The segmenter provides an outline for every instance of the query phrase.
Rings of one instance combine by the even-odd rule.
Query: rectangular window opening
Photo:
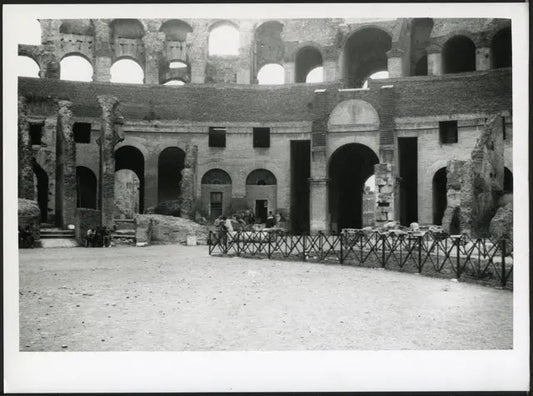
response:
[[[30,124],[29,130],[30,138],[30,142],[32,146],[35,145],[41,145],[42,141],[42,133],[43,125],[44,124],[41,123],[37,124]]]
[[[270,128],[264,127],[256,127],[258,128],[253,128],[253,147],[256,148],[269,148],[270,146]]]
[[[450,144],[458,142],[458,130],[457,121],[455,120],[453,121],[443,121],[439,122],[439,135],[441,144]]]
[[[226,147],[226,130],[225,128],[217,127],[209,127],[209,144],[208,142],[209,147]]]
[[[73,126],[74,141],[77,143],[90,143],[91,129],[91,124],[89,123],[79,122],[75,122]]]

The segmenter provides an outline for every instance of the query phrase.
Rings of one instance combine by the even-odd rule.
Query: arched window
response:
[[[267,21],[258,26],[255,32],[254,48],[255,54],[254,58],[256,63],[254,69],[256,70],[265,64],[274,63],[280,63],[283,61],[284,51],[284,44],[281,36],[283,29],[283,24],[278,21]]]
[[[373,79],[385,79],[389,78],[389,74],[388,71],[381,71],[373,74],[368,77],[363,84],[362,88],[368,88],[368,80]]]
[[[443,73],[455,73],[472,71],[476,71],[476,62],[475,55],[476,49],[474,44],[467,36],[456,36],[449,39],[445,44],[443,50]]]
[[[511,31],[511,27],[500,30],[493,38],[491,45],[492,57],[493,68],[512,67],[512,48]]]
[[[84,57],[76,55],[68,55],[63,58],[60,63],[60,80],[82,81],[89,82],[93,80],[93,68],[90,62],[85,59]]]
[[[366,28],[356,32],[350,36],[346,42],[344,49],[344,78],[348,87],[355,88],[360,88],[368,77],[373,74],[380,71],[386,71],[388,66],[387,52],[391,49],[392,40],[390,35],[384,31],[376,28]]]
[[[17,63],[17,70],[18,76],[23,77],[39,77],[39,73],[40,69],[38,64],[32,58],[25,56],[18,56]]]
[[[139,211],[141,214],[144,210],[144,171],[145,167],[144,162],[144,157],[142,153],[138,148],[131,146],[122,146],[115,151],[115,172],[124,169],[128,169],[134,172],[137,176],[139,180]]]
[[[182,42],[186,41],[187,34],[192,32],[193,30],[191,26],[185,22],[180,20],[170,20],[165,22],[161,26],[160,31],[165,33],[166,40],[173,41],[178,41]]]
[[[41,27],[40,22],[36,19],[30,18],[23,20],[22,19],[18,22],[24,27],[23,29],[23,34],[18,37],[18,44],[37,45],[41,45]]]
[[[231,179],[227,172],[223,170],[219,169],[211,169],[204,174],[201,180],[201,184],[209,184],[226,185],[231,184]]]
[[[299,50],[296,56],[295,63],[295,82],[299,83],[303,82],[307,82],[307,78],[310,71],[322,65],[322,57],[320,53],[316,48],[308,46],[303,48]]]
[[[324,73],[323,68],[324,67],[320,66],[313,69],[307,74],[305,82],[308,83],[319,83],[324,81]]]
[[[249,174],[246,180],[246,185],[276,185],[277,183],[276,177],[269,170],[263,169],[256,169]]]
[[[283,84],[285,79],[285,73],[284,69],[281,65],[277,64],[267,64],[262,67],[259,71],[257,75],[258,85],[276,85]]]
[[[118,83],[123,83],[142,84],[144,80],[144,72],[141,66],[136,62],[130,59],[122,59],[115,62],[112,66],[110,71],[111,73],[111,82]]]
[[[209,40],[208,49],[209,55],[238,55],[239,53],[240,43],[239,32],[236,27],[229,23],[222,23],[213,28],[212,28],[209,34]]]
[[[139,20],[135,19],[116,19],[111,22],[110,26],[112,34],[113,39],[121,38],[128,39],[141,39],[144,35],[144,28],[142,24]]]

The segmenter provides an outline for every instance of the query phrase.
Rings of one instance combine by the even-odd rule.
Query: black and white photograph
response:
[[[479,4],[469,5],[303,4],[165,5],[12,5],[4,7],[4,233],[5,391],[18,392],[356,390],[529,390],[529,352],[528,74],[527,7],[523,4]]]

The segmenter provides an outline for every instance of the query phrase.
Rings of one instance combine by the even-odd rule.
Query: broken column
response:
[[[26,105],[26,98],[20,95],[18,98],[18,197],[24,199],[33,200],[35,199],[34,190],[34,176],[32,166],[32,153],[28,118],[27,120]]]
[[[99,19],[95,19],[92,21],[94,24],[95,36],[94,51],[95,55],[93,80],[100,82],[109,82],[111,77],[110,71],[112,63],[112,48],[110,40],[110,27],[106,20]]]
[[[448,162],[446,170],[447,182],[446,188],[447,190],[447,205],[442,220],[442,228],[446,233],[454,235],[460,233],[461,225],[461,192],[463,180],[463,169],[466,161],[458,160],[452,160]]]
[[[73,225],[75,221],[75,216],[77,200],[76,187],[76,150],[73,133],[72,102],[61,99],[58,103],[57,131],[56,138],[56,196],[56,225],[64,229],[69,225]]]
[[[189,219],[194,218],[195,201],[196,191],[196,179],[197,157],[198,147],[195,145],[187,144],[185,152],[184,167],[181,173],[182,177],[180,183],[181,205],[181,217]]]
[[[123,120],[117,110],[119,103],[116,97],[108,95],[99,95],[98,101],[102,109],[101,127],[99,140],[100,150],[99,175],[99,208],[101,211],[101,222],[102,226],[113,227],[114,198],[115,166],[114,150],[116,144],[124,139],[122,127],[123,125]]]

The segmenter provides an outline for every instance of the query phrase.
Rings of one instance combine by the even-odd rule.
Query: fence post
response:
[[[268,257],[270,260],[271,256],[271,232],[268,232]]]
[[[344,260],[343,253],[343,239],[344,239],[342,231],[341,232],[339,235],[340,239],[340,256],[339,260],[340,264],[343,264]]]
[[[458,281],[460,277],[461,276],[460,265],[461,260],[460,253],[460,241],[461,237],[457,237],[455,238],[456,250],[456,274]]]
[[[422,236],[417,236],[418,246],[418,272],[421,273],[422,271],[422,243],[423,239]]]
[[[507,279],[506,278],[505,262],[506,250],[506,242],[505,237],[501,239],[501,281],[502,287],[505,287]]]
[[[212,232],[210,229],[208,236],[208,250],[210,256],[212,252]]]
[[[240,256],[240,231],[237,231],[236,235],[237,239],[236,243],[237,249],[237,256]]]
[[[385,243],[386,236],[385,234],[381,234],[382,250],[382,267],[385,268],[385,256],[386,258]]]
[[[303,261],[307,261],[306,250],[306,245],[307,235],[304,235],[302,236],[303,240],[303,249],[302,253]]]

